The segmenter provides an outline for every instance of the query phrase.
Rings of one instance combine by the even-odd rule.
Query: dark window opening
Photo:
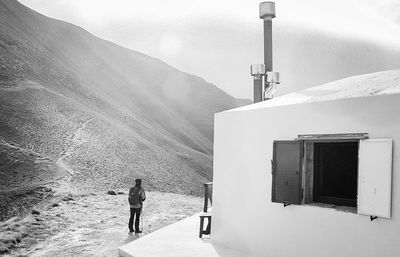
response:
[[[356,206],[357,196],[357,182],[358,160],[358,142],[314,142],[314,170],[313,201],[330,204],[349,206]]]

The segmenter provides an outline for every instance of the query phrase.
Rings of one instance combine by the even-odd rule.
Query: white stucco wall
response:
[[[347,257],[370,257],[400,256],[400,183],[399,168],[400,152],[397,147],[400,142],[400,94],[319,102],[246,110],[230,111],[216,114],[215,119],[214,154],[214,182],[212,240],[217,243],[247,252],[251,255],[263,257]],[[303,205],[291,205],[285,208],[280,204],[271,202],[271,178],[272,141],[277,140],[292,140],[299,134],[353,133],[367,132],[371,138],[393,138],[392,219],[379,218],[371,222],[368,216],[326,208]]]

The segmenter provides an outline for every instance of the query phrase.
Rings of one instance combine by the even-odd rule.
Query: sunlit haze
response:
[[[253,0],[249,1],[229,0],[218,1],[204,0],[183,1],[179,0],[158,0],[150,1],[128,0],[19,0],[24,4],[45,15],[70,22],[84,28],[95,35],[123,46],[160,59],[181,70],[201,77],[236,97],[251,98],[252,92],[252,80],[249,74],[249,64],[262,62],[262,22],[258,17],[258,5],[260,1]],[[377,1],[345,0],[331,1],[309,0],[302,1],[288,0],[276,0],[277,17],[274,21],[274,32],[285,27],[284,33],[304,31],[311,31],[334,38],[372,43],[386,49],[400,48],[400,21],[398,13],[400,5],[396,0]],[[277,47],[286,38],[280,35],[273,39]],[[275,53],[274,58],[280,64],[279,58],[291,58],[287,55]],[[293,42],[294,50],[298,46]]]

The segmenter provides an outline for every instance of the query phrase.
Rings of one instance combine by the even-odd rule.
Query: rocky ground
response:
[[[139,154],[143,160],[139,161],[129,155],[135,151],[124,148],[125,136],[119,140],[117,150],[98,150],[98,146],[107,147],[90,137],[97,121],[90,118],[81,118],[77,125],[71,127],[65,144],[57,144],[56,141],[47,140],[33,146],[15,143],[11,136],[0,136],[0,255],[11,256],[117,256],[117,247],[138,238],[134,235],[128,235],[127,222],[129,215],[129,206],[127,200],[127,188],[117,191],[125,194],[107,195],[105,188],[121,188],[133,184],[125,178],[132,180],[138,176],[130,173],[123,175],[121,171],[130,172],[128,167],[137,167],[140,162],[148,169],[157,169],[147,160],[153,156],[143,148]],[[149,175],[144,181],[144,186],[150,191],[144,208],[143,225],[144,235],[202,210],[202,198],[180,194],[166,193],[161,191],[198,193],[201,189],[198,178],[196,183],[185,183],[194,179],[187,174],[177,176],[173,171]],[[121,155],[124,160],[133,160],[135,164],[116,170],[109,170],[108,165],[112,168],[119,167],[112,157],[100,155],[102,152]],[[52,149],[47,156],[37,149],[37,145]],[[97,161],[92,163],[87,156],[94,156]],[[1,126],[1,132],[7,134],[5,130]],[[114,134],[98,133],[111,136]]]
[[[122,190],[116,195],[111,195],[104,193],[70,194],[52,191],[53,196],[35,206],[31,214],[24,217],[15,217],[0,223],[0,254],[7,256],[87,256],[118,256],[117,248],[142,236],[201,211],[203,199],[199,197],[157,192],[147,192],[147,199],[144,204],[142,219],[143,235],[128,234],[127,222],[129,218],[129,206],[127,200],[127,190]]]
[[[68,143],[60,154],[52,157],[43,155],[33,149],[9,142],[0,136],[0,214],[0,255],[11,256],[117,256],[117,248],[122,245],[138,238],[137,235],[128,235],[127,221],[129,216],[129,207],[126,194],[129,188],[115,191],[122,194],[109,195],[104,190],[100,190],[99,181],[103,181],[110,189],[109,173],[93,172],[94,180],[88,173],[87,169],[76,163],[79,158],[83,158],[89,151],[91,141],[87,139],[87,127],[93,120],[87,119],[73,129],[69,137]],[[141,236],[201,211],[202,207],[202,198],[198,197],[154,191],[148,193],[143,215],[143,228],[144,232]],[[144,180],[144,185],[149,191],[155,187]],[[150,181],[164,180],[162,175]],[[184,183],[176,179],[176,183]],[[108,157],[99,159],[110,160]]]

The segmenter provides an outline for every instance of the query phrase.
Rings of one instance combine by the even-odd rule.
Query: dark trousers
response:
[[[140,220],[141,208],[130,208],[130,213],[129,226],[129,230],[132,231],[133,231],[133,221],[135,218],[135,231],[139,231],[139,224]]]

